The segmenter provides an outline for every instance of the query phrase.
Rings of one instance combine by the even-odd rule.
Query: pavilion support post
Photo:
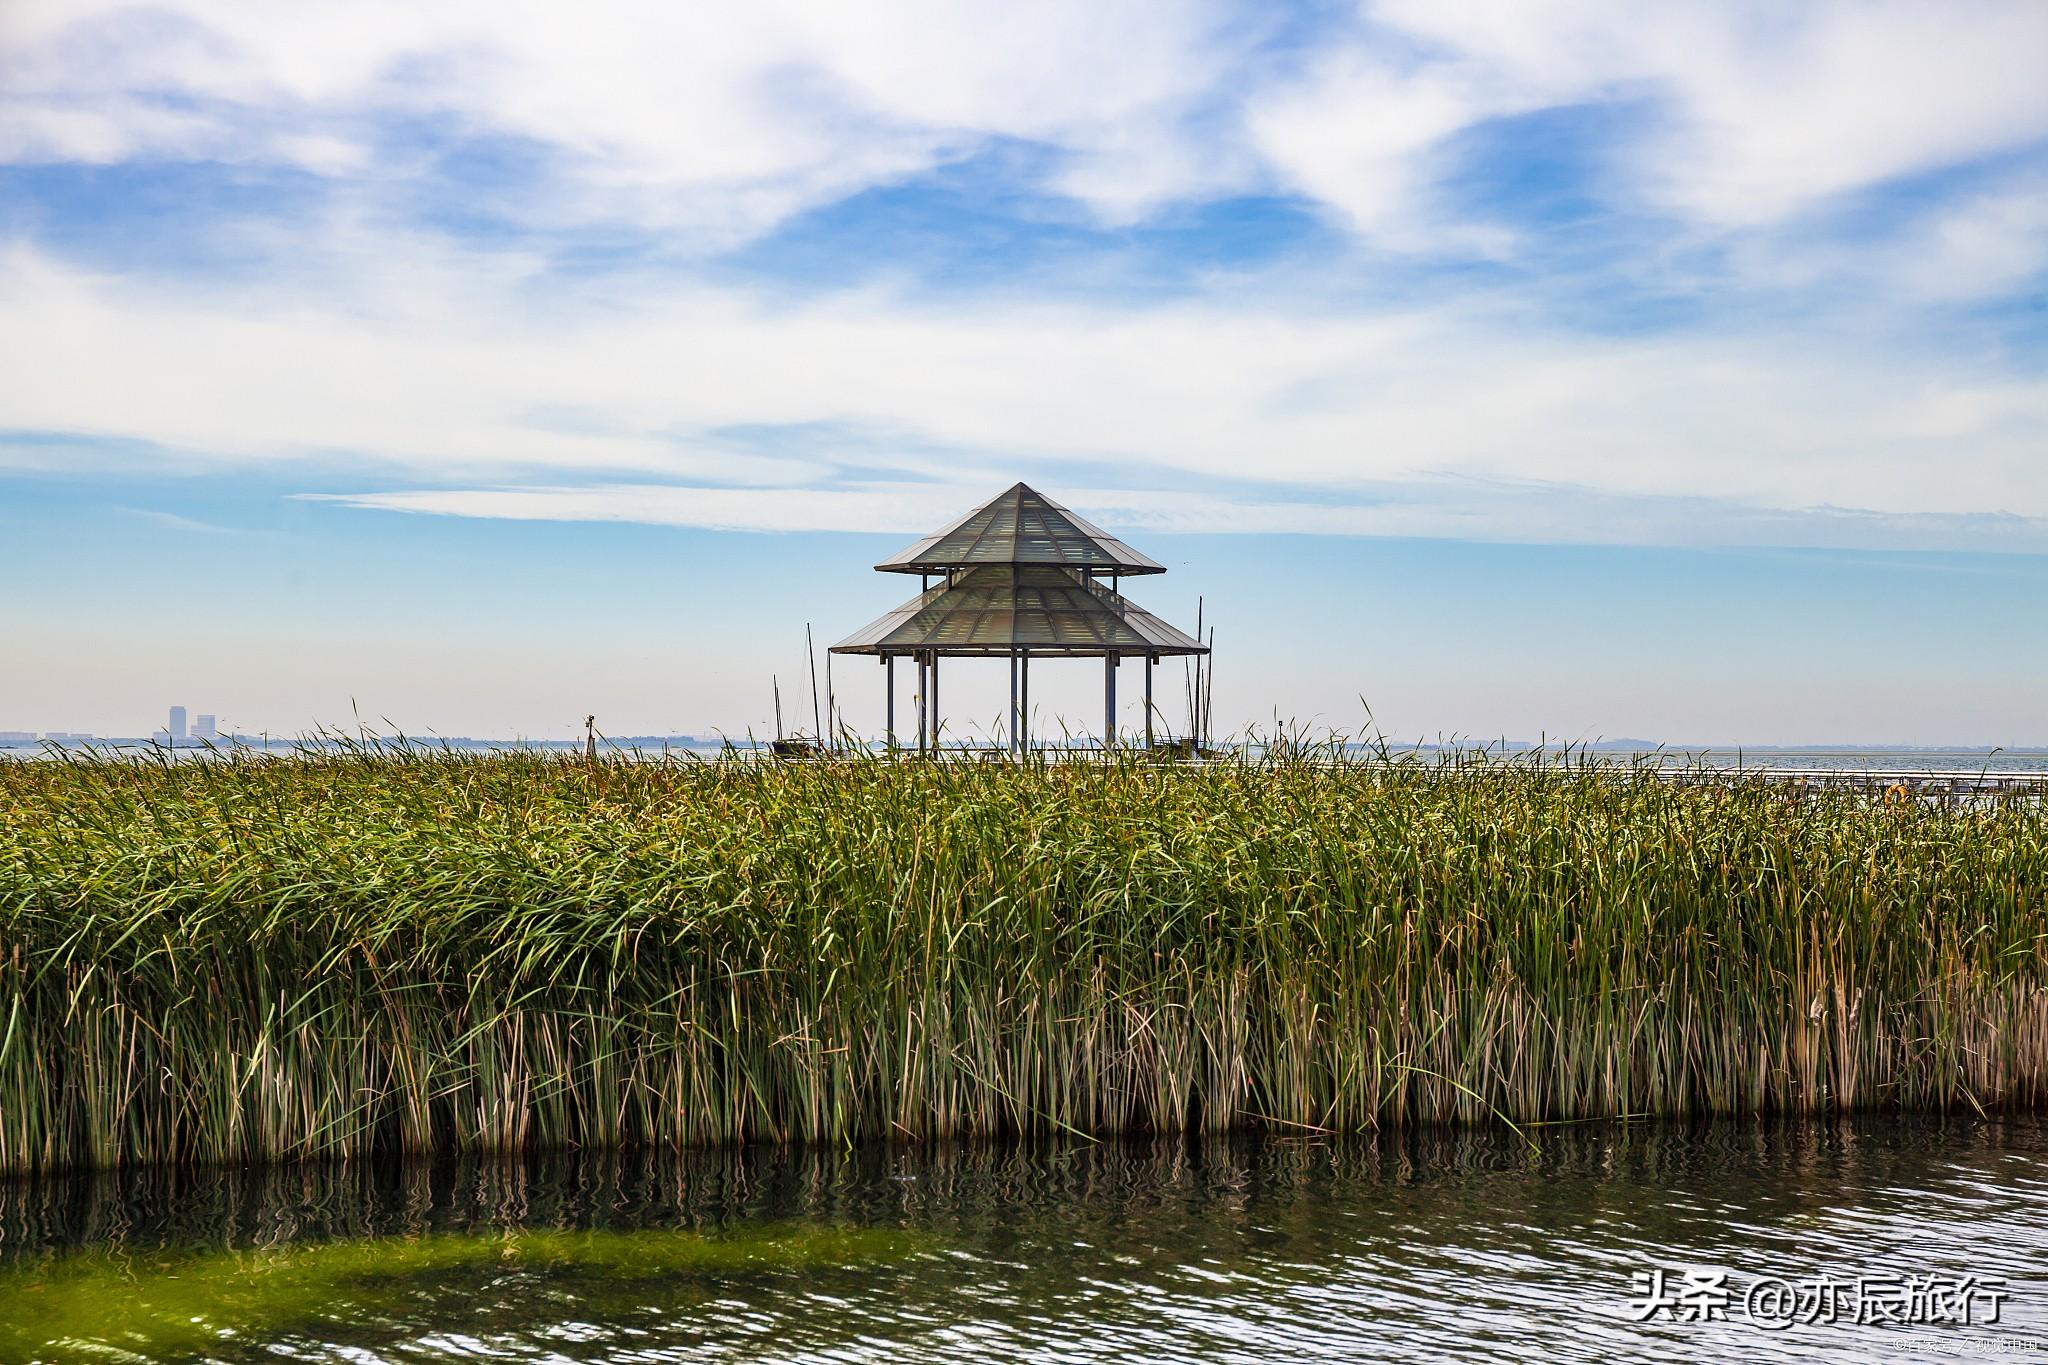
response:
[[[928,729],[927,720],[927,709],[929,702],[929,694],[924,655],[913,655],[915,661],[917,685],[915,715],[917,734],[917,753],[925,753]]]
[[[1021,734],[1019,722],[1019,663],[1018,652],[1013,648],[1009,658],[1010,683],[1007,745],[1012,756],[1021,753]]]
[[[940,707],[939,674],[939,655],[934,651],[930,657],[930,688],[931,694],[930,717],[932,750],[935,756],[939,753],[940,747],[942,725]]]
[[[1144,686],[1145,740],[1148,751],[1154,746],[1153,700],[1154,668],[1157,662],[1157,656],[1148,654],[1144,661]]]
[[[895,713],[894,656],[885,654],[883,660],[885,671],[885,741],[887,750],[892,756],[896,748]]]
[[[1031,715],[1029,697],[1029,650],[1021,650],[1019,660],[1019,731],[1022,745],[1021,754],[1028,756],[1031,744]]]
[[[1119,657],[1112,651],[1105,655],[1105,710],[1104,749],[1106,753],[1116,745],[1116,671]]]

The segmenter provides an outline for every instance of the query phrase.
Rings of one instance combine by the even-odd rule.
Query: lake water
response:
[[[2048,1120],[1976,1118],[1764,1125],[1584,1127],[1541,1130],[1532,1149],[1507,1133],[1426,1134],[1339,1141],[1254,1140],[659,1155],[106,1176],[0,1185],[0,1359],[647,1362],[740,1359],[851,1361],[1669,1360],[1936,1359],[2003,1352],[2048,1354]]]

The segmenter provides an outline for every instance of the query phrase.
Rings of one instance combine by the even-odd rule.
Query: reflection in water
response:
[[[431,1233],[224,1250],[98,1248],[23,1264],[0,1281],[0,1359],[32,1358],[57,1343],[100,1343],[160,1355],[201,1354],[224,1337],[281,1344],[309,1334],[318,1347],[371,1346],[417,1330],[411,1309],[419,1301],[459,1310],[470,1322],[501,1315],[541,1340],[574,1332],[577,1318],[625,1324],[655,1301],[667,1311],[703,1311],[719,1284],[799,1271],[815,1273],[900,1259],[926,1240],[902,1230],[849,1228],[793,1229],[747,1227],[712,1236],[680,1230],[546,1229]]]
[[[965,1359],[1617,1359],[1937,1358],[2022,1337],[2048,1355],[2048,1123],[2027,1120],[1548,1130],[1536,1155],[1512,1139],[1472,1132],[1374,1139],[727,1153],[114,1175],[0,1185],[0,1359],[425,1360]],[[1997,1326],[1940,1329],[1818,1324],[1769,1333],[1740,1318],[1741,1287],[1760,1274],[1796,1279],[1820,1274],[1997,1276],[2010,1291]],[[1649,1268],[1726,1270],[1737,1301],[1726,1322],[1630,1322],[1631,1274]]]

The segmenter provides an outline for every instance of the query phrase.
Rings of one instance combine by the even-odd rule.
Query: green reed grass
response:
[[[1753,783],[1682,785],[1591,766],[1347,762],[1325,753],[1204,766],[893,761],[592,763],[536,756],[455,756],[368,745],[343,754],[172,764],[80,759],[0,765],[0,1169],[429,1151],[1269,1126],[1295,1132],[1506,1117],[1520,1124],[1608,1115],[2038,1106],[2048,1095],[2048,820],[2038,803],[1888,806]]]

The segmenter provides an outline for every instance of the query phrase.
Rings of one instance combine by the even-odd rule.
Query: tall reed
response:
[[[618,762],[423,753],[370,745],[346,753],[172,764],[78,758],[0,765],[0,1170],[412,1151],[1270,1126],[1292,1132],[1420,1123],[1860,1108],[2039,1106],[2048,1095],[2048,813],[2026,802],[1963,810],[1794,795],[1768,784],[1670,785],[1646,773],[1572,766],[1352,762],[1327,753],[1175,770],[1141,763]]]

